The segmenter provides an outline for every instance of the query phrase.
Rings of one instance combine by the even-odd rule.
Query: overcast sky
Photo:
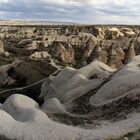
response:
[[[51,21],[70,22],[83,23],[102,24],[115,24],[113,23],[122,24],[140,24],[140,0],[0,0],[0,19],[12,19],[33,20]]]

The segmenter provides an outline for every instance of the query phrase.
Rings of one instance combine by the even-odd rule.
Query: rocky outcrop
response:
[[[73,126],[69,126],[55,122],[48,118],[47,114],[40,110],[38,103],[37,103],[29,97],[17,94],[15,94],[8,98],[4,104],[2,106],[0,110],[0,119],[4,121],[0,121],[0,127],[4,129],[0,129],[0,134],[4,136],[9,139],[14,139],[39,140],[37,139],[43,140],[47,138],[50,139],[56,140],[63,139],[68,140],[72,139],[74,140],[78,139],[85,140],[98,140],[106,138],[110,136],[110,135],[116,138],[120,135],[119,134],[123,132],[124,135],[138,128],[139,124],[139,118],[140,118],[139,114],[134,114],[132,117],[132,115],[126,119],[111,123],[107,122],[102,126],[95,128],[92,130],[89,129],[75,128]]]
[[[23,57],[30,58],[31,55],[36,52],[42,52],[44,51],[49,53],[53,59],[62,65],[72,65],[76,67],[81,67],[90,63],[95,60],[98,60],[105,63],[110,65],[110,66],[118,69],[126,62],[121,55],[126,55],[128,49],[129,43],[133,36],[134,47],[137,56],[140,52],[139,45],[139,30],[137,27],[117,26],[103,26],[79,25],[63,26],[61,25],[51,26],[24,26],[20,27],[16,26],[11,27],[5,26],[0,26],[0,36],[4,41],[5,50],[11,53],[3,56],[10,57],[12,53],[19,57]],[[110,56],[110,47],[113,42],[116,47],[120,45],[119,49],[123,49],[118,51],[117,52],[117,56],[112,55]]]
[[[107,39],[118,39],[124,37],[124,34],[117,28],[108,28],[106,31],[106,36],[105,34],[106,38]]]
[[[0,40],[0,54],[4,54],[5,50],[4,49],[4,44],[2,40]]]
[[[16,60],[18,61],[14,61],[13,63],[1,66],[0,69],[0,87],[5,86],[10,86],[16,84],[16,81],[18,77],[18,74],[14,71],[14,67],[15,68],[22,62],[20,61]]]
[[[32,51],[38,49],[39,47],[38,43],[35,41],[33,41],[30,45],[29,43],[27,47],[26,45],[26,49],[30,51]]]
[[[134,29],[128,28],[122,28],[121,31],[123,32],[125,36],[130,37],[134,36],[136,33],[132,30]]]
[[[140,91],[139,77],[140,71],[139,67],[140,65],[140,56],[134,57],[131,62],[118,71],[113,70],[112,68],[101,62],[95,60],[102,58],[100,57],[104,50],[112,57],[120,57],[120,61],[124,59],[124,52],[121,47],[111,44],[107,50],[102,41],[93,49],[97,53],[93,62],[86,66],[79,69],[68,67],[62,70],[57,74],[53,75],[47,74],[51,76],[38,82],[32,81],[34,84],[25,88],[20,88],[3,91],[0,92],[0,95],[10,92],[15,95],[10,96],[4,103],[0,105],[0,135],[4,136],[10,139],[42,140],[49,139],[57,140],[62,139],[68,140],[72,139],[91,140],[99,140],[107,138],[110,136],[117,139],[122,133],[126,136],[127,133],[137,130],[140,126],[140,115],[139,111]],[[47,61],[33,61],[28,61],[29,64],[23,62],[18,66],[15,62],[9,65],[4,65],[1,72],[5,73],[9,68],[14,67],[15,71],[24,73],[27,78],[31,79],[39,76],[40,72],[44,76],[41,70],[48,71],[50,66],[45,66]],[[33,98],[35,93],[45,100],[41,106],[35,101],[27,96],[20,95],[24,93]],[[8,72],[8,76],[14,78],[13,70]],[[44,67],[38,66],[42,62]],[[117,65],[112,65],[113,68],[117,68]],[[41,68],[37,70],[37,66]],[[22,93],[20,94],[15,94],[15,93]],[[41,95],[39,92],[41,90]],[[42,85],[40,90],[41,83]]]
[[[122,60],[124,60],[125,55],[123,51],[120,46],[116,46],[115,44],[112,44],[109,51],[109,58],[107,64],[111,67],[115,69],[120,69],[123,65]]]
[[[134,43],[131,39],[130,46],[129,44],[128,48],[126,52],[126,56],[125,59],[127,63],[131,61],[136,55],[135,48],[134,47]]]
[[[108,56],[108,54],[104,45],[104,42],[101,41],[97,43],[95,47],[92,51],[92,52],[89,57],[89,61],[90,59],[89,63],[96,60],[100,61],[106,64],[107,64]]]
[[[52,57],[47,53],[49,52],[42,51],[40,52],[34,52],[30,57],[30,59],[36,60],[40,60],[39,59],[41,60],[42,59],[50,59]]]
[[[43,83],[40,96],[45,98],[45,100],[53,98],[57,98],[59,101],[63,103],[68,102],[77,98],[83,95],[89,91],[93,89],[95,89],[100,85],[101,85],[103,81],[111,75],[114,71],[109,67],[103,63],[97,61],[90,64],[89,65],[77,70],[73,68],[67,67],[61,72],[53,79],[48,79]],[[94,76],[99,78],[94,78]]]
[[[67,140],[96,140],[105,139],[110,136],[117,138],[124,133],[124,135],[137,129],[140,127],[140,115],[139,111],[140,101],[140,77],[139,79],[140,71],[140,56],[134,56],[140,54],[140,45],[139,28],[135,26],[131,27],[125,26],[104,25],[106,26],[78,25],[65,26],[63,25],[58,25],[54,26],[0,26],[0,36],[2,39],[0,43],[0,52],[2,52],[0,55],[0,102],[5,104],[0,104],[0,136],[4,136],[10,139],[41,140],[51,139],[56,140],[62,139]],[[13,60],[19,60],[20,57],[21,62]]]
[[[18,42],[16,46],[19,48],[25,48],[26,46],[27,45],[31,43],[32,43],[32,39],[25,39],[21,40],[19,43]]]
[[[59,42],[55,42],[52,44],[52,48],[50,52],[51,56],[52,56],[57,59],[61,61],[62,63],[67,64],[71,64],[75,65],[75,53],[73,48],[69,43]]]
[[[90,37],[86,42],[83,55],[82,58],[83,63],[87,64],[86,63],[86,62],[88,58],[91,54],[95,47],[97,43],[97,39],[94,37]]]
[[[100,88],[96,94],[91,97],[91,103],[95,105],[101,105],[106,104],[110,102],[113,102],[114,100],[118,100],[124,96],[127,96],[129,94],[139,94],[139,83],[140,79],[138,77],[139,73],[140,75],[139,66],[140,60],[140,56],[136,56],[138,57],[134,57],[132,62],[128,64],[128,65],[124,67],[113,76],[110,81],[105,84],[102,88]],[[111,87],[112,88],[107,88],[107,87]]]

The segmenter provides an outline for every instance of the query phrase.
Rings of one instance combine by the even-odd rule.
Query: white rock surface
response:
[[[47,117],[47,113],[57,113],[68,114],[64,107],[63,103],[67,103],[85,94],[89,91],[96,88],[100,87],[96,94],[91,97],[90,102],[92,105],[99,106],[109,103],[129,94],[140,94],[140,77],[139,79],[140,71],[140,56],[136,56],[132,62],[125,66],[119,71],[112,75],[115,71],[109,67],[101,62],[96,61],[78,70],[73,68],[67,67],[59,73],[56,77],[50,76],[50,78],[47,78],[43,84],[41,89],[41,93],[40,97],[44,97],[45,101],[41,108],[32,98],[18,94],[13,95],[8,98],[3,105],[0,105],[0,135],[5,136],[10,139],[27,140],[78,140],[76,139],[85,140],[99,140],[104,139],[110,136],[118,137],[122,134],[124,135],[130,132],[137,130],[140,126],[140,113],[132,113],[127,115],[126,119],[121,119],[123,120],[113,122],[109,121],[102,121],[103,125],[90,129],[83,129],[62,124],[54,122]],[[10,65],[3,66],[0,70],[4,72],[11,67],[15,67],[19,63],[15,62]],[[112,79],[105,83],[104,82],[109,78]],[[104,84],[102,87],[99,86],[104,83]]]
[[[73,68],[67,67],[59,73],[56,77],[49,81],[44,82],[42,86],[41,91],[40,97],[44,97],[45,99],[46,100],[52,98],[56,98],[61,102],[63,103],[71,101],[85,94],[89,91],[96,88],[107,78],[114,72],[111,68],[101,62],[96,61],[84,67],[78,70],[77,70]],[[89,79],[93,77],[91,76],[95,76],[98,78]]]
[[[58,99],[54,98],[46,100],[45,101],[42,107],[42,110],[47,113],[53,113],[57,114],[57,113],[61,114],[59,113],[65,114],[69,114],[65,109],[64,105],[60,103],[60,101]]]
[[[134,114],[129,115],[129,118],[113,123],[109,123],[109,122],[105,125],[99,128],[91,129],[93,130],[88,130],[77,128],[71,127],[73,126],[68,126],[51,121],[47,116],[47,115],[40,110],[37,103],[28,97],[22,95],[16,94],[9,97],[0,110],[0,135],[6,136],[6,137],[10,139],[27,140],[78,140],[76,139],[85,140],[100,140],[110,136],[118,137],[121,134],[125,134],[129,132],[131,132],[137,129],[140,125],[140,113]]]
[[[132,62],[125,66],[112,77],[112,79],[99,89],[97,93],[91,97],[90,102],[92,105],[96,105],[97,106],[106,104],[125,96],[131,94],[140,94],[140,76],[140,56],[136,56],[133,60]]]

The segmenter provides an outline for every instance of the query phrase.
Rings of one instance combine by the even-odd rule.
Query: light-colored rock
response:
[[[7,57],[11,56],[10,55],[10,53],[6,51],[5,53],[4,51],[4,56]]]
[[[84,52],[82,58],[82,60],[83,62],[87,60],[87,59],[91,54],[95,47],[97,43],[97,39],[95,37],[94,40],[91,36],[87,41],[86,43],[86,47],[84,48]]]
[[[4,54],[5,50],[4,49],[4,44],[2,40],[0,40],[0,54]]]
[[[128,50],[127,50],[125,58],[127,62],[127,63],[131,61],[136,55],[135,48],[134,47],[134,43],[135,42],[131,41],[129,47],[128,45]]]
[[[97,60],[106,64],[107,64],[108,56],[108,54],[106,50],[103,42],[102,41],[96,45],[94,50],[92,52],[90,56],[89,57],[92,61]]]
[[[64,105],[60,103],[60,101],[59,100],[55,98],[50,98],[52,99],[45,100],[45,101],[42,107],[42,110],[47,113],[53,113],[58,114],[56,113],[61,114],[59,113],[65,114],[69,114],[65,109]]]
[[[109,39],[115,39],[122,38],[124,35],[118,28],[114,27],[112,28],[108,28],[106,31],[106,38]]]
[[[75,53],[73,47],[72,48],[71,44],[67,43],[64,43],[64,44],[60,42],[54,42],[54,44],[52,46],[54,50],[52,51],[51,55],[58,59],[60,61],[66,64],[73,64],[74,66],[75,62]]]
[[[42,86],[41,91],[40,97],[44,97],[46,101],[47,100],[52,98],[56,98],[62,103],[68,102],[77,98],[85,94],[89,91],[96,88],[107,78],[114,72],[112,69],[103,63],[101,62],[96,61],[82,68],[77,70],[73,68],[67,67],[58,74],[55,78],[45,81]],[[91,78],[95,76],[99,78],[92,78],[94,79]]]
[[[84,38],[88,40],[90,38],[95,37],[93,35],[89,33],[79,32],[78,35],[80,38]]]
[[[34,60],[43,59],[50,59],[51,58],[50,54],[47,53],[49,52],[43,51],[39,52],[34,52],[30,57],[30,59],[36,59]]]
[[[46,48],[49,46],[48,41],[42,41],[43,46]]]
[[[109,56],[108,63],[107,63],[111,68],[116,69],[120,69],[123,65],[122,60],[124,60],[125,54],[120,46],[117,46],[113,43],[110,48],[108,56]]]
[[[6,111],[7,112],[12,116],[14,117],[14,119],[24,122],[29,121],[38,121],[34,119],[36,119],[35,113],[34,115],[34,110],[32,109],[37,108],[39,108],[38,104],[33,100],[32,99],[22,95],[19,94],[15,95],[17,94],[10,96],[5,102],[2,106],[1,109]],[[26,112],[22,112],[22,110],[24,110],[25,108]],[[31,110],[29,112],[27,109],[27,108]],[[40,115],[38,112],[38,116]]]
[[[35,41],[32,42],[32,43],[25,47],[28,47],[25,49],[30,51],[33,50],[37,50],[35,49],[39,48],[38,43]]]
[[[67,43],[68,41],[68,37],[64,35],[62,35],[58,37],[59,38],[54,41],[62,42],[66,42]]]
[[[105,37],[105,32],[101,29],[103,28],[98,28],[99,35],[97,36],[101,39],[104,39]]]
[[[139,79],[140,72],[139,68],[140,62],[140,56],[136,56],[131,63],[125,66],[118,72],[113,76],[111,80],[106,83],[105,85],[100,88],[96,94],[91,97],[90,102],[93,105],[98,106],[113,102],[114,101],[119,99],[130,94],[136,95],[140,93],[140,87],[139,89],[140,83],[139,85],[140,77]]]
[[[21,95],[17,94],[9,97],[6,101],[2,106],[2,109],[0,109],[0,135],[10,139],[27,140],[46,140],[46,138],[49,140],[61,140],[59,139],[69,140],[73,139],[74,140],[80,139],[81,140],[99,140],[112,136],[116,138],[120,136],[120,134],[124,134],[124,135],[137,129],[140,125],[139,126],[140,114],[138,113],[129,115],[131,116],[125,120],[121,120],[117,122],[109,123],[99,128],[95,128],[91,130],[87,129],[76,128],[71,126],[67,126],[59,123],[54,122],[48,118],[46,114],[40,110],[37,103],[28,97]]]
[[[136,33],[132,30],[134,29],[128,28],[124,28],[120,30],[124,33],[125,36],[130,37],[134,36]]]

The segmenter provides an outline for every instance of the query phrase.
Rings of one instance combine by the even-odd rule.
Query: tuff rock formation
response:
[[[135,78],[139,75],[139,70],[140,56],[136,56],[131,63],[125,66],[120,71],[116,72],[114,71],[106,65],[98,61],[93,63],[78,70],[70,68],[65,69],[59,74],[55,77],[51,77],[45,81],[42,86],[42,90],[41,96],[43,96],[45,100],[44,104],[39,107],[38,103],[29,97],[18,94],[13,95],[9,97],[1,107],[0,112],[1,116],[0,127],[0,135],[10,139],[19,139],[34,140],[39,139],[44,140],[47,138],[56,140],[63,139],[68,140],[73,139],[94,140],[98,140],[107,138],[111,136],[117,139],[122,133],[127,137],[126,133],[132,132],[140,127],[139,123],[140,115],[138,111],[133,109],[139,108],[137,101],[139,98],[139,79]],[[76,101],[77,99],[83,101],[81,96],[85,96],[89,97],[89,102],[84,102],[91,105],[90,113],[81,115],[73,113],[73,109],[79,105],[80,105],[80,102]],[[118,108],[115,108],[116,105],[122,106],[121,101],[128,101],[127,97],[129,100],[125,106],[121,107],[114,121],[110,121],[111,117],[105,120],[100,113],[110,113],[105,107],[103,112],[101,109],[106,106],[110,105],[110,112],[111,110],[115,113]],[[66,114],[65,119],[72,122],[72,127],[65,124],[60,124],[61,120],[64,116],[59,118],[59,114]],[[130,110],[124,114],[122,114],[128,116],[117,120],[119,112],[121,118],[121,111],[126,108],[131,102],[131,107],[126,109]],[[87,84],[84,85],[83,78],[87,81],[91,81],[91,87],[87,88]],[[51,114],[52,118],[58,123],[53,121],[46,115]],[[92,120],[93,118],[94,122],[83,122],[88,119]],[[64,83],[67,90],[62,94],[60,91],[64,91]],[[72,79],[77,76],[82,78],[80,83],[78,78]],[[77,126],[79,127],[74,127],[74,125],[78,125],[78,120],[80,121],[80,125]],[[74,92],[73,86],[77,88],[77,92]],[[100,80],[99,84],[94,85],[94,84]],[[133,106],[132,101],[135,101],[135,106]],[[74,124],[75,119],[77,120],[77,124]],[[70,80],[73,85],[69,84]],[[92,92],[88,95],[85,95],[90,92],[88,91]],[[97,118],[93,117],[97,115]],[[78,128],[81,126],[83,128]],[[58,89],[56,93],[56,89]]]
[[[111,139],[115,140],[126,139],[134,140],[139,139],[140,117],[139,109],[140,107],[140,77],[139,79],[140,71],[140,47],[139,26],[123,26],[107,25],[103,26],[81,25],[39,25],[27,25],[17,26],[12,26],[0,26],[0,104],[0,139],[3,138],[11,140],[58,140],[62,139],[67,140],[98,140]],[[129,134],[133,132],[133,136]]]
[[[5,52],[4,48],[4,44],[2,40],[0,40],[0,54],[3,54]]]
[[[47,53],[49,52],[42,51],[40,52],[35,52],[29,57],[32,59],[38,60],[39,59],[50,59],[52,57]]]

